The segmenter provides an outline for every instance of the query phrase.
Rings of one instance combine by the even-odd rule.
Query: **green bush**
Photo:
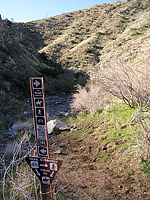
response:
[[[145,177],[150,178],[150,162],[148,161],[144,161],[140,163],[140,168],[141,172],[142,172],[147,176]]]
[[[40,71],[43,75],[50,75],[54,77],[55,77],[59,74],[64,73],[64,70],[60,64],[53,61],[54,60],[49,59],[48,55],[44,52],[43,52],[39,54],[41,59],[42,59],[43,62],[49,66],[51,67],[49,67],[41,68]]]
[[[54,77],[57,77],[57,75],[63,73],[64,72],[63,69],[55,68],[51,68],[53,67],[49,68],[48,67],[46,68],[41,68],[40,71],[44,77],[46,74],[46,76],[50,76],[50,75]]]
[[[84,51],[86,51],[86,53],[93,53],[93,49],[92,48],[88,48]]]
[[[55,83],[55,89],[59,92],[64,92],[68,93],[72,92],[74,88],[72,87],[75,85],[68,80],[57,80],[56,78]]]

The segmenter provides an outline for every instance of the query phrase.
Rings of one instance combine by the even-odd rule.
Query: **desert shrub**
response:
[[[16,72],[5,69],[0,69],[0,73],[3,79],[7,81],[12,81],[15,75],[15,73]]]
[[[150,117],[150,113],[149,111],[147,112],[139,112],[137,116],[136,121],[137,121],[139,126],[138,133],[136,133],[137,144],[138,150],[138,154],[142,162],[150,159],[150,123],[149,125]]]
[[[1,155],[0,160],[0,165],[1,169],[0,180],[1,187],[0,188],[0,199],[6,200],[10,199],[11,200],[36,200],[41,199],[40,196],[40,182],[39,180],[25,161],[25,158],[30,155],[35,157],[35,147],[34,142],[30,142],[32,141],[32,136],[27,132],[29,131],[21,131],[23,132],[19,132],[19,137],[11,143],[8,146],[6,151],[4,155]],[[58,182],[58,180],[57,180],[53,182],[53,192],[53,196],[55,200],[62,200],[64,199],[61,194],[61,190],[60,188],[57,192],[56,186]],[[9,158],[8,156],[9,153]]]
[[[16,72],[15,70],[11,70],[5,69],[1,68],[3,69],[0,69],[0,72],[1,76],[5,83],[10,84],[11,86],[11,90],[16,92],[16,90],[19,96],[20,94],[20,98],[22,94],[23,96],[24,97],[22,98],[30,96],[29,95],[29,90],[28,92],[29,86],[29,77],[30,75],[26,73],[25,72],[23,76],[22,77],[22,72]],[[5,89],[4,88],[4,84],[3,83],[3,88],[1,86],[1,89]]]
[[[82,71],[79,71],[75,73],[74,76],[75,79],[79,85],[85,86],[87,83],[87,79],[88,81],[89,77],[86,73]]]
[[[74,40],[71,40],[72,45],[73,44],[74,44],[78,43]]]
[[[30,146],[28,147],[32,148],[32,146],[29,140],[30,139],[30,135],[26,131],[24,134],[20,135],[20,137],[18,140],[14,141],[13,145],[9,145],[7,150],[6,151],[4,156],[0,157],[0,162],[3,167],[3,174],[1,183],[2,185],[2,190],[0,194],[2,199],[6,200],[7,199],[35,199],[35,198],[37,194],[37,189],[39,186],[39,181],[38,183],[35,179],[35,175],[31,174],[31,169],[24,163],[25,151],[22,149],[26,146]],[[5,157],[8,153],[7,151],[11,152],[11,155],[9,159]],[[33,152],[34,148],[30,150]],[[30,152],[26,152],[27,154]]]
[[[149,100],[150,92],[150,82],[149,78],[150,74],[150,69],[145,67],[144,69],[141,69],[141,66],[134,68],[129,67],[128,65],[121,61],[116,62],[118,63],[111,63],[110,67],[106,69],[100,69],[98,73],[98,79],[99,83],[102,87],[103,90],[122,100],[128,105],[133,108],[136,105],[138,105],[140,109]]]
[[[88,53],[93,53],[93,49],[91,48],[89,48],[85,50],[87,54]]]
[[[74,89],[74,75],[72,71],[66,70],[65,69],[64,73],[60,74],[57,75],[57,78],[52,79],[52,78],[47,80],[47,82],[45,84],[45,91],[48,93],[55,92],[59,93],[64,92],[68,93],[73,91]]]
[[[9,116],[13,119],[15,114],[16,118],[14,119],[18,119],[17,118],[20,114],[21,113],[27,108],[27,104],[24,102],[23,104],[22,102],[17,100],[18,99],[10,98],[10,97],[6,92],[1,90],[0,93],[1,104],[0,109],[0,114],[1,112],[0,118],[5,119],[5,117],[9,117]],[[10,122],[11,124],[11,119]]]
[[[102,95],[101,87],[97,85],[93,84],[89,84],[91,85],[84,87],[78,86],[78,92],[73,95],[73,101],[71,106],[73,110],[78,111],[82,111],[86,113],[91,112],[89,113],[93,113],[97,111],[102,109],[103,108],[103,104],[101,99],[103,94]]]
[[[52,75],[50,76],[57,77],[58,74],[63,73],[63,70],[62,69],[58,70],[60,69],[56,67],[57,68],[49,67],[50,68],[46,67],[45,68],[41,68],[40,71],[44,77],[46,75],[47,76]]]
[[[49,67],[41,68],[40,71],[42,74],[47,75],[53,75],[51,76],[55,77],[59,74],[64,73],[64,70],[60,64],[55,62],[51,59],[50,59],[46,53],[44,52],[43,52],[39,54],[41,59],[42,59],[43,62],[49,66],[51,67]]]

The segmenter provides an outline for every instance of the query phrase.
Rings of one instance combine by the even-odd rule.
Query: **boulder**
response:
[[[72,128],[61,121],[57,119],[53,120],[51,120],[48,122],[47,123],[48,134],[57,133],[59,133],[63,131],[70,131],[70,128]]]

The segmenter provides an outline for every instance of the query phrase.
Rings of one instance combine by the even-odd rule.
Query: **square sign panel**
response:
[[[33,88],[42,88],[42,79],[40,78],[33,78]]]
[[[43,99],[37,98],[35,100],[35,107],[43,107],[44,106],[43,101]]]
[[[43,90],[41,89],[33,89],[33,96],[36,97],[43,97]]]

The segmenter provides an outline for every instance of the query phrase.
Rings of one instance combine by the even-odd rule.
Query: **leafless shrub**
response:
[[[17,199],[30,199],[28,200],[36,199],[34,198],[33,197],[33,193],[36,198],[37,200],[38,198],[37,191],[37,187],[39,187],[36,182],[35,176],[31,174],[31,169],[25,165],[24,164],[24,159],[29,153],[34,152],[34,146],[32,146],[29,139],[30,139],[29,135],[26,131],[22,136],[18,142],[17,140],[15,144],[14,142],[13,154],[12,158],[10,162],[6,162],[7,159],[5,157],[6,153],[3,157],[0,158],[1,165],[2,164],[4,169],[3,178],[1,183],[2,185],[2,192],[3,200],[10,199],[10,200]],[[29,151],[26,152],[26,154],[22,152],[22,148],[24,144],[29,147]]]
[[[7,200],[14,200],[18,199],[23,200],[37,200],[41,199],[40,196],[40,182],[32,170],[25,161],[25,157],[29,155],[35,156],[35,145],[30,143],[30,136],[27,131],[20,137],[20,139],[13,143],[13,149],[11,146],[12,152],[12,158],[8,163],[6,156],[7,152],[1,157],[0,158],[0,164],[2,164],[4,169],[3,172],[3,177],[1,182],[0,180],[0,186],[2,186],[0,189],[0,199]],[[54,199],[60,199],[59,196],[63,190],[68,185],[61,187],[63,188],[57,188],[57,183],[58,183],[60,179],[56,180],[53,184],[53,195]],[[28,150],[25,154],[24,152],[24,145],[28,146]]]
[[[141,161],[147,160],[150,159],[150,123],[149,125],[150,117],[150,113],[148,112],[139,112],[137,116],[136,121],[137,121],[139,126],[140,126],[140,128],[137,135],[137,132],[136,134],[138,150],[138,153],[140,157]]]
[[[112,63],[110,68],[106,69],[99,70],[98,75],[98,80],[103,90],[122,100],[128,105],[131,107],[135,107],[136,103],[141,110],[142,105],[148,101],[150,94],[150,79],[148,78],[150,75],[150,69],[146,68],[142,69],[140,65],[140,67],[133,68],[129,67],[126,63],[120,60],[116,63]]]
[[[94,113],[95,111],[103,109],[103,107],[102,96],[104,95],[101,90],[101,87],[96,84],[91,84],[87,87],[83,87],[79,86],[78,89],[78,93],[76,93],[74,94],[74,98],[73,102],[71,106],[75,111],[82,111],[86,113],[91,112],[89,113]]]

